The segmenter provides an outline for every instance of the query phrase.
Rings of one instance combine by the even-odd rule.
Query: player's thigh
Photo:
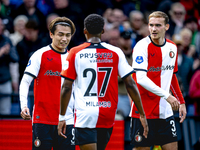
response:
[[[83,150],[97,150],[97,144],[95,143],[91,143],[89,144],[79,145],[80,149]]]
[[[149,132],[147,138],[144,137],[143,134],[144,131],[143,126],[142,126],[139,118],[131,118],[131,127],[130,131],[131,143],[134,147],[151,147],[154,143],[155,136],[153,123],[151,120],[147,120],[148,122],[149,128]]]
[[[135,147],[131,150],[150,150],[150,147]]]
[[[109,128],[97,128],[97,150],[104,150],[106,147],[108,142],[109,142],[113,129],[113,127]]]
[[[32,150],[51,150],[51,149],[53,145],[52,130],[51,125],[42,124],[36,123],[37,124],[33,124],[32,129],[33,129],[32,140]]]
[[[75,144],[81,146],[79,145],[84,146],[82,145],[97,143],[97,132],[96,128],[79,128],[75,127]]]
[[[167,143],[169,144],[162,145],[162,150],[177,150],[178,149],[178,145],[177,142],[173,142],[171,143]]]
[[[157,139],[155,144],[158,145],[165,145],[169,143],[177,142],[177,135],[175,123],[174,117],[173,116],[165,119],[161,119],[157,120],[157,123],[155,125],[157,129],[157,136],[156,140]]]
[[[67,138],[64,138],[59,136],[58,139],[59,146],[58,150],[75,150],[75,130],[73,126],[74,125],[67,125],[66,127],[66,131],[65,136],[66,134]]]

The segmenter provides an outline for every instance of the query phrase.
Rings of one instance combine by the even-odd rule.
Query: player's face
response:
[[[52,39],[52,45],[55,50],[59,51],[64,52],[69,43],[71,39],[71,28],[68,26],[57,25],[54,34],[50,33],[50,35]]]
[[[151,38],[153,41],[154,42],[159,45],[162,45],[164,42],[165,33],[169,28],[169,24],[165,24],[165,20],[166,19],[162,18],[151,17],[149,20],[149,25],[148,23]]]

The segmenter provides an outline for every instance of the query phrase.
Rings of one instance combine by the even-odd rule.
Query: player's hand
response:
[[[144,129],[143,135],[146,139],[149,131],[149,129],[148,124],[146,118],[146,116],[141,116],[140,114],[140,120],[142,125]]]
[[[63,121],[59,121],[58,126],[58,135],[64,138],[67,138],[67,136],[65,136],[66,130],[66,123],[64,119]]]
[[[170,104],[172,108],[172,110],[177,111],[178,111],[180,103],[179,102],[174,96],[170,95],[167,99],[167,102],[170,103]]]
[[[31,118],[29,110],[29,108],[25,107],[24,107],[21,112],[21,117],[25,120],[30,120]]]
[[[185,120],[186,116],[187,113],[185,104],[180,104],[179,113],[180,123],[181,123]]]

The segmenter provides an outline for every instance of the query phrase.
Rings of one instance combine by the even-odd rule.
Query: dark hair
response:
[[[39,26],[36,20],[32,19],[29,19],[27,23],[25,24],[25,28],[30,29],[39,30]]]
[[[84,21],[84,28],[86,28],[89,33],[92,34],[97,34],[101,33],[104,27],[104,21],[103,17],[97,14],[91,14],[87,16]]]
[[[58,17],[54,19],[54,21],[53,19],[49,25],[49,31],[54,34],[54,33],[56,29],[56,27],[59,23],[59,25],[68,26],[71,28],[71,34],[73,35],[75,33],[76,29],[74,24],[69,18],[63,17]]]

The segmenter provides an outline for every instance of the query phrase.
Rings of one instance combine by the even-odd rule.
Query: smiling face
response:
[[[165,23],[165,19],[161,17],[151,17],[149,20],[149,25],[148,23],[151,38],[154,43],[160,45],[162,45],[164,42],[165,37],[165,33],[169,28],[169,24],[167,24]]]
[[[56,50],[60,52],[65,52],[66,47],[68,46],[72,36],[71,32],[71,28],[69,26],[57,25],[54,34],[50,32],[50,36],[52,39],[52,47]]]

